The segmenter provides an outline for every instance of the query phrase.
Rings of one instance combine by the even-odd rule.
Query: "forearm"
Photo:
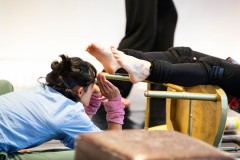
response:
[[[122,130],[122,125],[117,123],[108,122],[108,130]]]
[[[108,123],[108,130],[121,130],[124,119],[125,112],[124,111],[124,105],[122,101],[121,100],[121,96],[118,97],[109,99],[108,100],[108,101],[104,103],[104,106],[107,113],[106,115],[106,119]]]
[[[86,114],[89,116],[90,120],[95,113],[96,115],[96,113],[100,106],[103,100],[107,99],[106,98],[101,96],[102,95],[98,94],[93,93],[90,99],[89,106],[87,107],[85,107],[85,110]]]
[[[106,119],[108,123],[108,129],[111,130],[118,130],[122,128],[122,126],[124,118],[125,113],[124,109],[125,107],[123,101],[122,103],[122,98],[120,93],[117,87],[116,87],[106,79],[104,75],[99,74],[98,77],[99,87],[103,96],[105,96],[107,99],[103,102],[104,108],[107,113],[106,115]]]

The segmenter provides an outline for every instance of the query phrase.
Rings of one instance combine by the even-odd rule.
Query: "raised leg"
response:
[[[101,47],[98,45],[94,43],[92,43],[87,46],[86,51],[96,58],[103,66],[107,73],[112,74],[113,74],[117,71],[116,70],[120,68],[120,66],[114,57],[110,50],[109,51],[102,47]]]
[[[132,56],[127,55],[122,52],[117,50],[115,47],[111,47],[111,52],[112,50],[113,55],[117,61],[120,66],[128,72],[130,80],[133,83],[137,83],[142,81],[146,79],[150,74],[150,68],[151,64],[149,61],[143,60],[138,59]]]

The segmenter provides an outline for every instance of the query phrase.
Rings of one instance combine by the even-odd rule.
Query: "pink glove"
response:
[[[108,122],[111,122],[119,124],[123,124],[124,116],[125,115],[124,106],[123,102],[121,100],[121,96],[119,96],[115,98],[108,99],[108,101],[105,101],[104,104],[105,110],[107,113],[106,118]]]
[[[106,98],[101,96],[101,94],[99,94],[93,93],[90,99],[89,106],[87,107],[85,107],[85,111],[88,115],[92,115],[96,114],[96,113],[99,108],[101,104]]]

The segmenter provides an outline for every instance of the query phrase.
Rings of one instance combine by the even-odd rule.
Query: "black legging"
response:
[[[121,49],[131,48],[132,49],[137,49],[145,52],[148,51],[164,51],[173,46],[174,39],[174,35],[177,22],[177,12],[174,4],[172,0],[125,0],[126,12],[126,20],[127,18],[126,27],[126,31],[125,35],[121,41],[118,48]]]
[[[146,80],[158,83],[171,83],[183,86],[191,86],[203,84],[217,85],[223,89],[226,93],[232,96],[240,97],[240,65],[236,64],[233,64],[222,59],[205,54],[194,51],[190,48],[186,47],[174,47],[165,52],[143,52],[134,50],[124,49],[124,53],[135,57],[140,59],[144,59],[150,61],[152,65],[150,75]]]

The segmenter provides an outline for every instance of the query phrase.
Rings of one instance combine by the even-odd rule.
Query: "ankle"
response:
[[[142,72],[144,77],[145,77],[144,81],[150,74],[151,63],[148,61],[142,60],[144,61],[143,66],[143,72]]]

